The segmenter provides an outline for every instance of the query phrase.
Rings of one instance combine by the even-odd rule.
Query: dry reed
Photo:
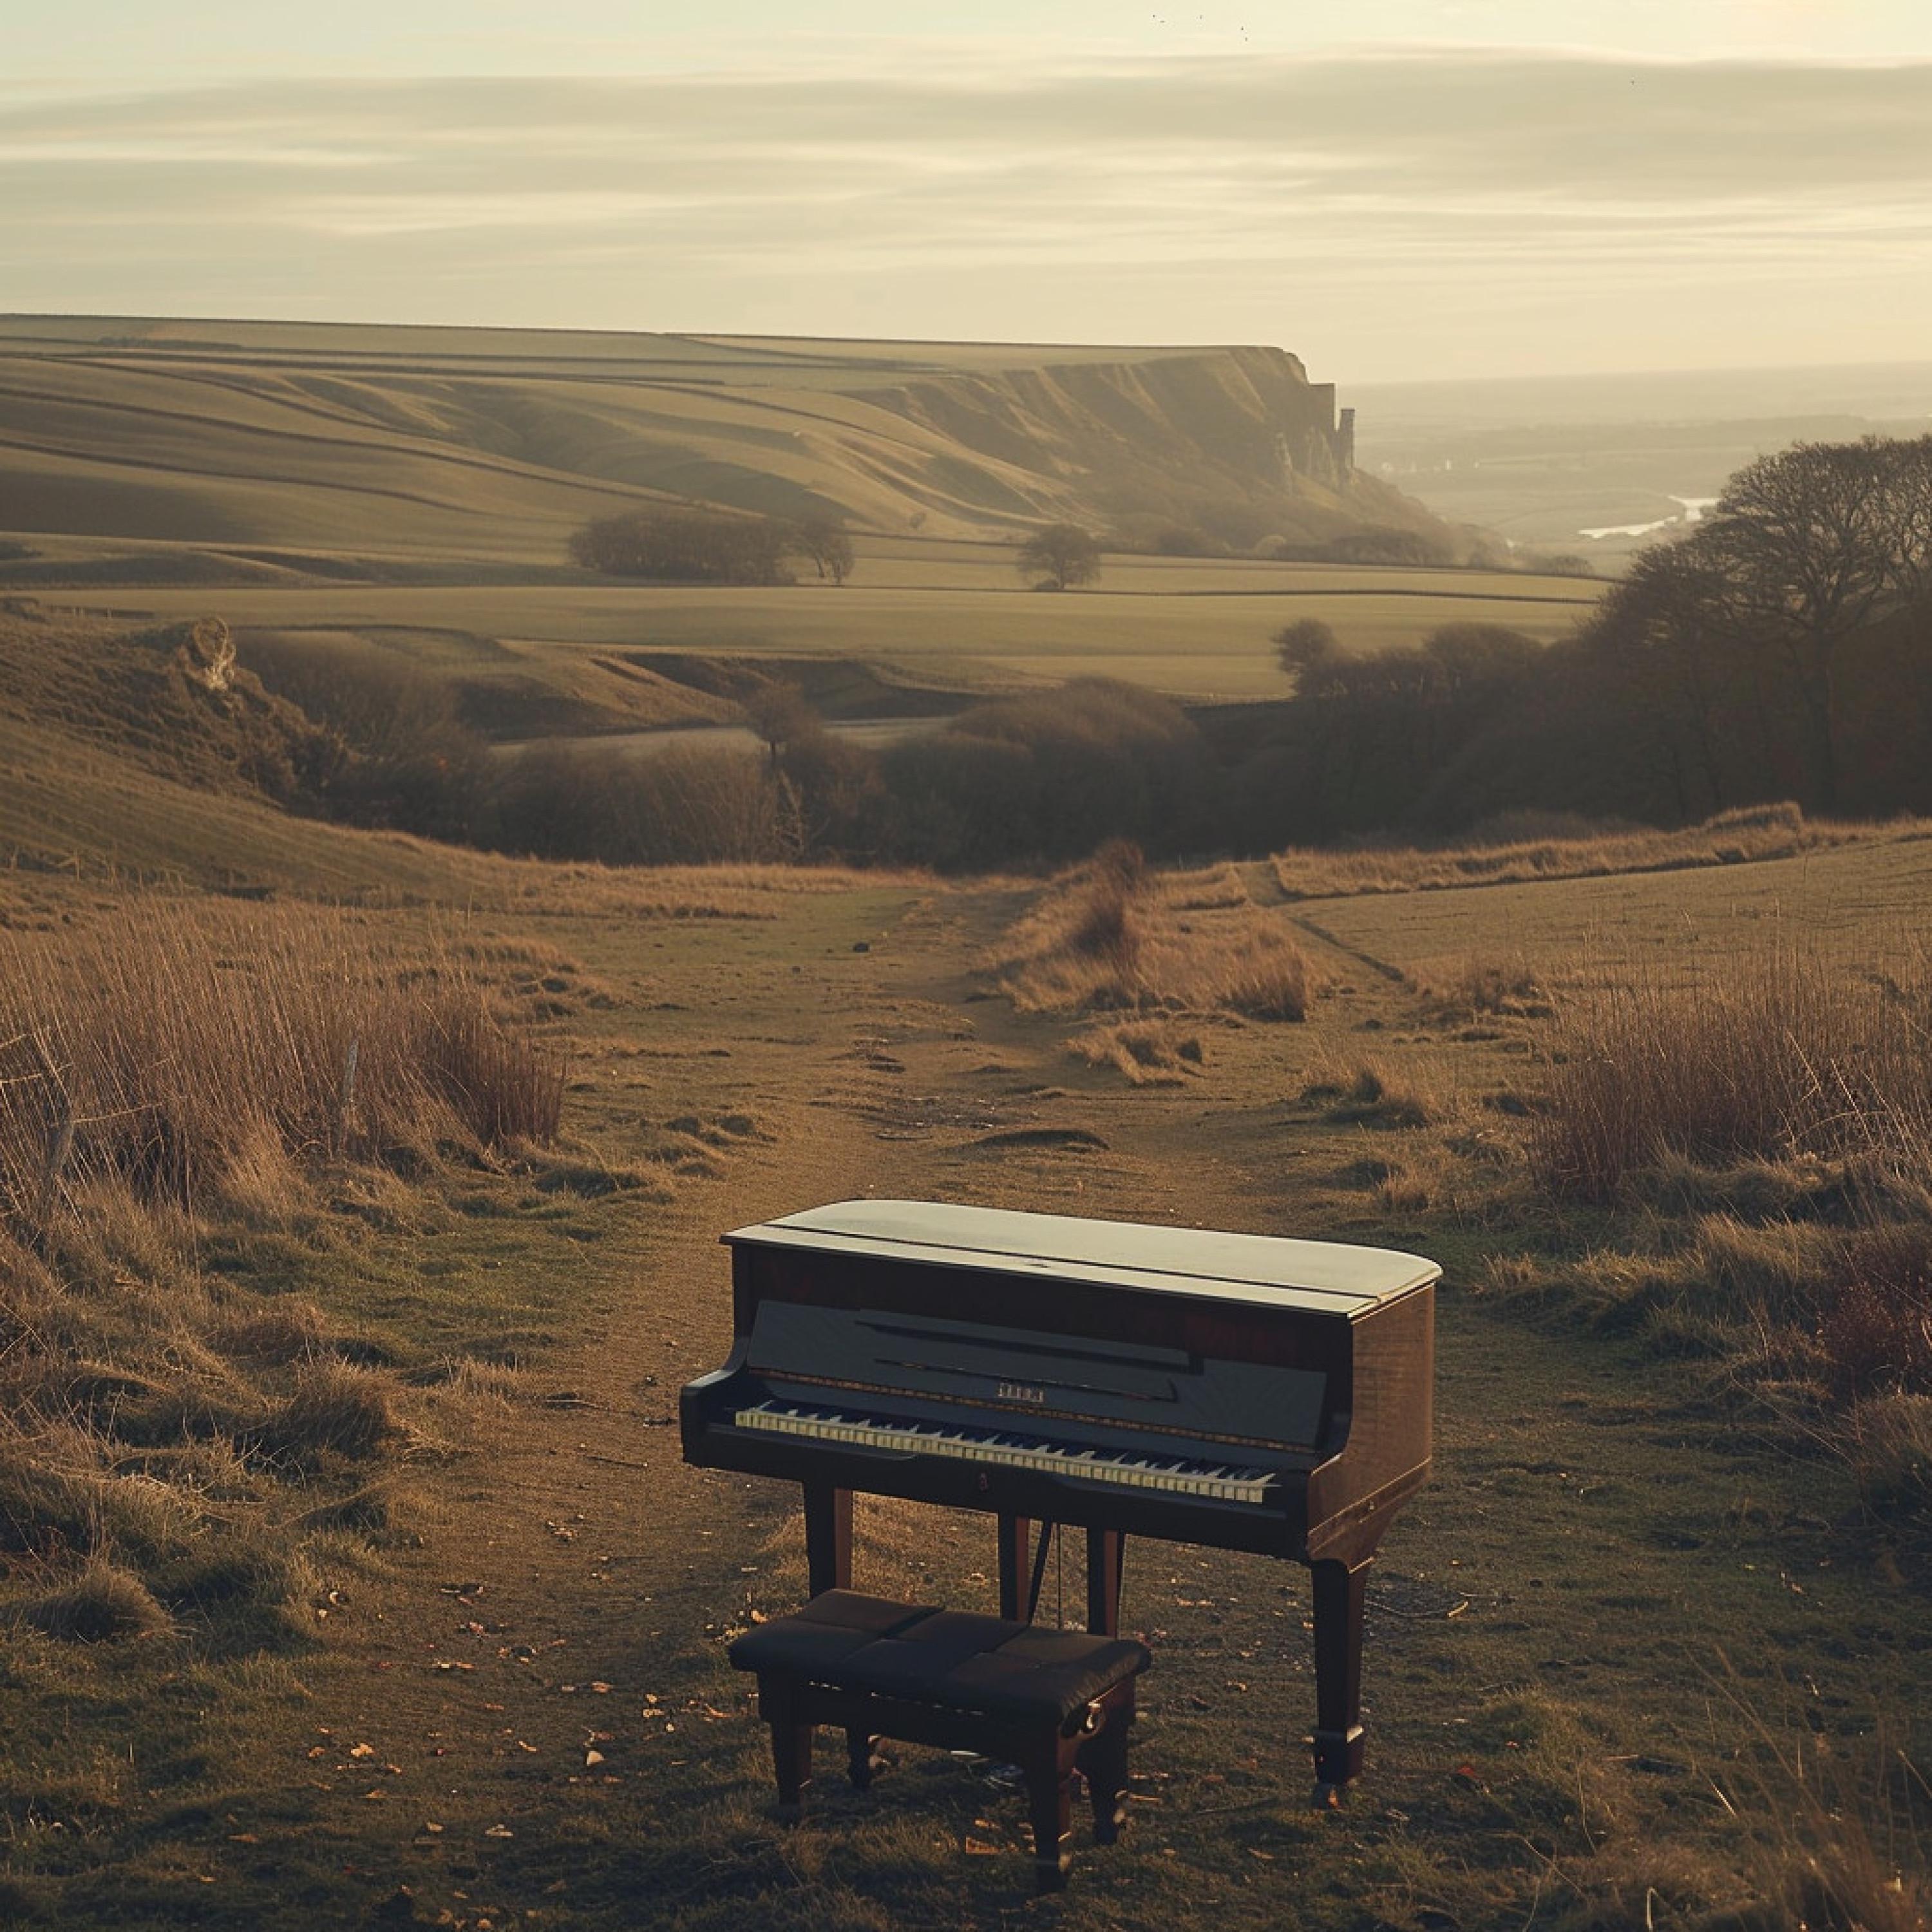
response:
[[[1874,1174],[1917,1189],[1932,1188],[1932,981],[1923,963],[1904,982],[1856,980],[1820,954],[1780,947],[1735,964],[1726,977],[1676,986],[1642,982],[1588,993],[1564,1007],[1552,1046],[1549,1111],[1536,1117],[1529,1136],[1532,1169],[1550,1192],[1606,1204],[1626,1196],[1636,1175],[1674,1157],[1706,1167],[1744,1160],[1851,1160]]]
[[[77,934],[7,934],[0,944],[0,1216],[19,1234],[42,1240],[62,1200],[109,1182],[144,1200],[194,1205],[208,1189],[230,1183],[240,1196],[273,1190],[287,1158],[380,1156],[398,1148],[548,1138],[556,1131],[563,1085],[560,1064],[494,1016],[482,983],[449,952],[424,963],[398,958],[354,919],[297,908],[245,913],[159,901],[124,907],[108,922]]]

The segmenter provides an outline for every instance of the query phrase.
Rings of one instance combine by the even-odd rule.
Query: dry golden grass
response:
[[[1002,989],[1022,1010],[1072,1012],[1096,1010],[1219,1012],[1269,1021],[1304,1019],[1311,990],[1307,960],[1280,915],[1243,901],[1201,905],[1195,878],[1145,874],[1137,849],[1115,841],[1087,865],[1066,874],[1007,934],[991,965]]]
[[[1558,826],[1550,835],[1527,838],[1504,836],[1493,841],[1444,848],[1377,848],[1342,852],[1295,849],[1278,854],[1272,862],[1281,888],[1292,898],[1330,898],[1720,866],[1792,856],[1803,852],[1877,838],[1902,840],[1932,837],[1932,826],[1922,821],[1900,820],[1881,829],[1808,822],[1796,805],[1782,803],[1728,811],[1696,826],[1674,830],[1622,827],[1605,831]]]
[[[0,1604],[47,1636],[88,1642],[219,1626],[230,1646],[280,1642],[306,1574],[296,1550],[304,1536],[376,1523],[369,1468],[421,1438],[410,1413],[447,1406],[452,1390],[414,1392],[300,1296],[266,1298],[202,1266],[206,1246],[287,1240],[320,1268],[336,1241],[322,1206],[352,1223],[401,1224],[420,1204],[391,1168],[422,1174],[446,1155],[527,1168],[532,1145],[554,1136],[564,1084],[561,1060],[511,1018],[470,952],[498,969],[550,976],[566,961],[513,941],[461,945],[396,940],[366,914],[131,898],[80,926],[0,934]],[[304,1490],[298,1534],[285,1531],[290,1484]]]
[[[1180,1028],[1165,1019],[1118,1022],[1096,1025],[1068,1040],[1069,1052],[1090,1066],[1113,1066],[1135,1086],[1174,1086],[1201,1071],[1206,1056],[1198,1033]]]
[[[1922,959],[1904,980],[1859,979],[1820,953],[1779,946],[1736,962],[1724,977],[1672,986],[1640,981],[1582,994],[1562,1009],[1552,1042],[1549,1110],[1534,1118],[1531,1137],[1532,1163],[1541,1185],[1562,1198],[1610,1203],[1626,1196],[1636,1176],[1675,1156],[1704,1170],[1737,1162],[1852,1159],[1912,1187],[1932,1190],[1932,974]]]
[[[80,1190],[116,1183],[140,1198],[193,1206],[214,1187],[242,1214],[266,1213],[292,1186],[291,1162],[314,1157],[365,1157],[453,1140],[488,1145],[554,1134],[562,1096],[562,1066],[496,1017],[484,985],[452,954],[402,958],[354,920],[296,908],[243,912],[158,900],[128,904],[108,922],[73,933],[8,935],[0,950],[0,1216],[17,1237],[41,1243]]]
[[[1365,1060],[1347,1065],[1338,1061],[1324,1062],[1312,1069],[1304,1084],[1301,1098],[1324,1108],[1324,1118],[1330,1123],[1409,1130],[1420,1129],[1438,1123],[1443,1110],[1440,1098],[1425,1088],[1412,1070],[1396,1072],[1378,1062]]]

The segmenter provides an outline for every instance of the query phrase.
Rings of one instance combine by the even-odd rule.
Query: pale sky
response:
[[[338,0],[324,7],[110,0],[65,10],[0,0],[0,310],[212,315],[1077,341],[1261,341],[1294,349],[1319,380],[1932,358],[1932,10],[1920,0],[1319,0],[1165,9],[1070,0],[889,8],[876,0]]]

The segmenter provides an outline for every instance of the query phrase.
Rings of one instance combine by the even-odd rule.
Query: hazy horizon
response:
[[[1078,0],[924,10],[915,35],[878,0],[830,0],[802,33],[783,0],[658,4],[640,26],[612,0],[566,0],[533,34],[507,0],[344,4],[297,22],[230,3],[166,13],[146,0],[110,0],[82,22],[38,16],[13,33],[0,110],[0,305],[8,310],[1020,342],[1271,342],[1300,354],[1316,378],[1353,383],[1909,362],[1922,355],[1932,282],[1932,22],[1892,3],[1828,8],[1806,0],[1687,0],[1594,14],[1571,0],[1384,0],[1256,25],[1226,9],[1179,17]]]

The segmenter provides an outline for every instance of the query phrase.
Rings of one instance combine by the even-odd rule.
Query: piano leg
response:
[[[1312,1564],[1318,1718],[1313,1738],[1316,1805],[1327,1808],[1338,1802],[1340,1788],[1360,1774],[1364,1761],[1364,1732],[1360,1720],[1364,1604],[1368,1561],[1352,1566],[1338,1559],[1322,1559]]]
[[[1030,1556],[1031,1552],[1032,1527],[1030,1520],[1000,1513],[996,1519],[998,1550],[1000,1616],[1009,1621],[1024,1621]]]
[[[1087,1628],[1089,1632],[1118,1636],[1119,1627],[1119,1606],[1124,1544],[1123,1532],[1090,1527],[1086,1534],[1087,1571]]]
[[[829,1589],[850,1588],[851,1576],[852,1526],[852,1492],[821,1483],[808,1482],[802,1485],[809,1595],[814,1597]]]

